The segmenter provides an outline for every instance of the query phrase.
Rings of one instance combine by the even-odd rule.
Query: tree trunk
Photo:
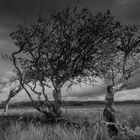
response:
[[[118,135],[118,129],[116,123],[115,115],[114,104],[114,95],[113,86],[111,85],[112,86],[108,86],[107,89],[107,93],[105,97],[105,108],[103,112],[103,117],[105,121],[106,121],[108,125],[107,124],[108,129],[108,133],[110,137],[112,137]]]
[[[54,101],[52,110],[54,114],[56,117],[60,117],[62,114],[61,106],[62,104],[61,93],[61,89],[62,88],[58,87],[54,89],[53,93]]]
[[[9,98],[5,101],[4,105],[3,116],[5,112],[6,114],[9,106],[9,103],[10,99]]]

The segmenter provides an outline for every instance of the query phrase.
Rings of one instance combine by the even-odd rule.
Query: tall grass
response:
[[[100,111],[94,112],[85,112],[85,111],[78,113],[80,112],[76,112],[72,111],[74,112],[69,112],[63,116],[67,119],[77,123],[82,127],[76,127],[73,125],[68,126],[64,124],[59,123],[53,124],[42,124],[41,121],[35,122],[30,121],[26,124],[21,120],[12,121],[10,117],[9,121],[8,119],[0,120],[0,140],[109,140],[107,129],[105,125],[101,123],[102,117]],[[122,125],[131,127],[132,129],[136,129],[137,133],[140,133],[140,128],[139,130],[140,122],[140,114],[139,109],[131,109],[126,110],[125,109],[121,110],[117,110],[117,118],[118,120]],[[133,140],[131,139],[133,138],[119,136],[118,138],[114,138],[114,140]],[[31,115],[25,113],[22,117],[27,117],[32,115],[30,114]],[[32,117],[35,118],[39,116],[34,112]],[[41,115],[40,117],[41,120]]]
[[[85,129],[84,127],[80,129],[72,128],[62,127],[61,125],[49,126],[51,125],[41,126],[35,126],[35,125],[31,123],[27,128],[23,128],[22,125],[23,124],[17,123],[13,124],[11,123],[10,127],[5,130],[4,135],[4,139],[2,140],[96,140],[94,139],[99,140],[108,139],[108,136],[105,128],[102,127],[101,130],[96,130],[99,128],[94,128],[96,127]]]

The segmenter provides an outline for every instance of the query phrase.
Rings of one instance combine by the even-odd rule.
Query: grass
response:
[[[76,109],[69,109],[66,113],[64,110],[64,117],[66,120],[70,120],[70,122],[74,122],[72,124],[62,121],[48,123],[48,120],[47,120],[40,114],[34,111],[28,110],[28,113],[24,108],[24,112],[21,110],[15,111],[13,110],[12,109],[10,113],[3,117],[0,117],[0,140],[109,140],[109,139],[106,126],[100,122],[102,119],[102,109],[91,109],[93,108],[87,109],[78,108]],[[127,127],[125,126],[132,128],[130,129],[136,130],[140,135],[140,108],[117,108],[116,112],[117,118],[117,119],[122,126]],[[133,140],[131,139],[133,138],[123,137],[122,136],[113,139],[120,140]],[[74,125],[79,123],[79,126]]]

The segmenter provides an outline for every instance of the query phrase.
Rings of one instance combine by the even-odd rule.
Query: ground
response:
[[[0,116],[0,140],[109,140],[109,139],[106,126],[102,123],[102,112],[103,108],[99,106],[100,107],[88,107],[84,106],[86,107],[80,107],[66,108],[66,106],[63,110],[63,119],[60,120],[60,119],[56,121],[48,120],[43,116],[35,110],[30,108],[20,108],[10,109],[7,114],[4,115],[6,116]],[[126,105],[124,106],[116,106],[116,114],[118,122],[124,127],[128,127],[139,132],[136,133],[140,133],[140,107],[139,105],[135,106]],[[117,138],[120,140],[126,138],[122,137],[124,138]],[[1,111],[0,113],[2,113],[2,109]]]

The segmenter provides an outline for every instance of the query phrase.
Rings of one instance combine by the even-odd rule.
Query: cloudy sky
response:
[[[59,10],[63,8],[68,6],[72,6],[76,4],[76,0],[0,0],[0,53],[3,54],[10,54],[15,47],[9,37],[9,33],[14,30],[16,24],[21,23],[24,21],[30,22],[30,21],[34,20],[40,10],[42,10],[45,14],[49,14],[51,12],[55,10]],[[124,23],[132,23],[139,24],[140,22],[140,0],[81,0],[80,3],[80,7],[83,7],[90,8],[93,12],[98,11],[103,11],[107,9],[111,9],[112,13],[116,18]],[[74,87],[73,89],[73,93],[67,95],[67,99],[89,100],[94,99],[103,99],[105,91],[105,88],[99,86],[95,87],[82,86],[84,87],[80,88],[82,87]],[[128,89],[121,92],[116,95],[117,100],[134,99],[140,99],[140,76],[138,75],[133,79],[133,83]],[[11,72],[12,68],[12,67],[9,63],[4,61],[0,58],[0,78],[4,78]],[[24,99],[24,96],[22,92],[19,96]],[[5,98],[5,93],[4,95],[0,95]]]

